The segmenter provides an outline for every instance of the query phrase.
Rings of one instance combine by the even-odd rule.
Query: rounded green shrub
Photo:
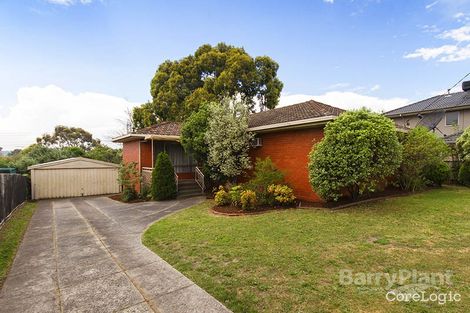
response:
[[[162,152],[158,154],[156,161],[155,166],[152,172],[151,195],[154,200],[163,200],[172,199],[176,198],[177,194],[176,184],[173,166],[168,154],[166,152]]]
[[[230,196],[229,195],[222,186],[219,186],[219,190],[215,193],[215,197],[214,199],[217,205],[220,206],[225,206],[230,204],[231,202]]]
[[[459,181],[462,185],[470,187],[470,161],[466,161],[462,163],[459,170]]]
[[[426,165],[423,169],[423,175],[427,184],[433,186],[440,186],[450,178],[451,173],[451,169],[449,165],[442,161],[441,162],[437,162]]]
[[[349,111],[342,114],[335,120],[326,125],[322,141],[313,146],[309,159],[309,179],[314,191],[325,200],[337,200],[344,195],[348,195],[355,200],[364,192],[372,192],[385,183],[387,178],[391,176],[400,165],[402,157],[402,148],[398,140],[395,126],[392,120],[380,114],[373,113],[365,109],[354,111]]]
[[[256,194],[254,191],[250,190],[243,190],[241,193],[240,200],[241,206],[243,210],[254,210],[256,207],[257,203],[257,199]]]

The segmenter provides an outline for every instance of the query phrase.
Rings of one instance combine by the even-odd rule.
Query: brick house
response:
[[[249,120],[249,130],[256,134],[250,153],[252,159],[269,157],[285,175],[286,183],[290,185],[299,199],[307,201],[320,201],[319,197],[314,193],[309,183],[307,166],[308,162],[308,155],[314,143],[320,141],[323,137],[323,129],[326,123],[336,118],[344,110],[311,100],[305,102],[257,113],[251,114]],[[192,185],[192,191],[196,192],[198,188],[204,189],[201,179],[201,173],[195,161],[185,153],[179,142],[181,131],[181,124],[174,122],[163,122],[114,139],[113,142],[123,143],[123,162],[136,162],[138,169],[142,174],[144,183],[148,181],[157,154],[162,151],[166,151],[173,163],[180,188],[180,192],[187,192],[188,186]]]

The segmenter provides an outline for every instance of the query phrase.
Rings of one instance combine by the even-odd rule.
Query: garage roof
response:
[[[120,166],[118,164],[112,163],[96,160],[80,157],[71,158],[65,159],[34,165],[28,167],[28,170],[35,169],[49,169],[70,168],[116,168]]]

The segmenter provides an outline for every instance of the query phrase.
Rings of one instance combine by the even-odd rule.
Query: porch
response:
[[[155,164],[158,153],[165,152],[168,154],[173,165],[176,184],[179,197],[190,196],[203,193],[205,189],[204,176],[197,164],[191,156],[186,153],[181,145],[178,141],[165,141],[150,139],[151,152],[151,164]],[[150,186],[153,166],[141,166],[142,184],[144,185]],[[141,159],[145,160],[147,151],[144,147],[148,145],[148,141],[141,144]],[[146,165],[149,163],[143,164]]]
[[[205,189],[204,180],[204,176],[198,166],[197,162],[189,155],[184,150],[180,143],[181,125],[176,122],[163,122],[146,128],[140,129],[135,132],[114,138],[112,142],[118,142],[123,144],[123,163],[135,162],[139,171],[142,175],[142,185],[150,185],[151,181],[151,174],[158,155],[160,152],[166,152],[169,156],[174,168],[175,178],[178,190],[178,195],[192,195],[196,192],[200,195]],[[141,183],[135,188],[140,191]]]

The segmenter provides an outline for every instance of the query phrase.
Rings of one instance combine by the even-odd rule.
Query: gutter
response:
[[[125,142],[130,140],[128,139],[135,138],[145,138],[146,135],[142,134],[127,134],[125,135],[119,136],[112,139],[112,142]]]
[[[336,119],[339,116],[332,115],[328,115],[330,116],[326,116],[306,119],[274,124],[252,127],[248,128],[248,131],[255,132],[266,132],[285,129],[298,128],[302,128],[312,126],[323,125],[332,120]]]
[[[143,138],[146,140],[151,140],[168,141],[178,141],[180,140],[180,136],[172,135],[147,135]]]

